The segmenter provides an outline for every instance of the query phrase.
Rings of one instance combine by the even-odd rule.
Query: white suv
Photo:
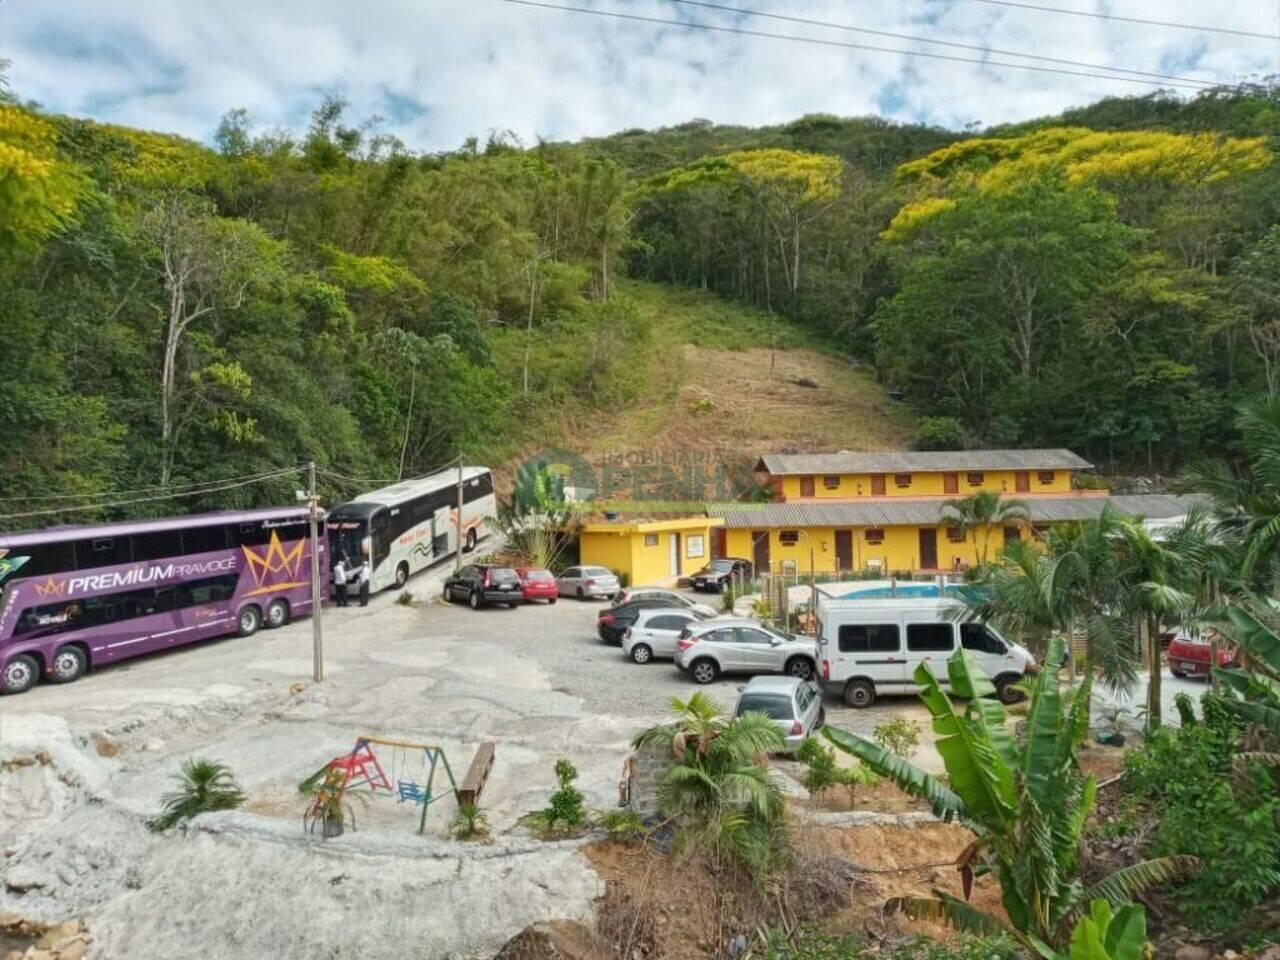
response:
[[[747,618],[723,617],[691,625],[679,637],[676,664],[680,669],[688,671],[697,684],[713,683],[722,673],[744,673],[753,674],[784,673],[802,680],[815,679],[817,671],[817,646],[812,638],[796,637]]]

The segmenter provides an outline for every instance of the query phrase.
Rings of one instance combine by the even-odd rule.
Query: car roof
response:
[[[741,693],[766,693],[790,695],[799,687],[808,682],[789,676],[762,676],[752,677],[742,688]]]
[[[692,621],[697,621],[697,615],[694,611],[687,608],[675,606],[646,606],[638,609],[637,611],[639,618],[645,618],[653,616],[671,615],[675,615],[688,618]]]
[[[764,627],[766,625],[755,619],[751,618],[725,615],[712,618],[702,623],[709,626],[713,625],[718,627],[731,626],[741,626]]]

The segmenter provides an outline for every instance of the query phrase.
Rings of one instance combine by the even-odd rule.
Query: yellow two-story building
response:
[[[831,454],[773,454],[760,458],[755,468],[757,480],[772,487],[774,501],[858,499],[872,497],[916,498],[923,497],[964,497],[983,490],[1013,496],[1060,494],[1071,492],[1074,473],[1092,469],[1091,463],[1066,449],[1019,450],[917,451],[844,452]]]

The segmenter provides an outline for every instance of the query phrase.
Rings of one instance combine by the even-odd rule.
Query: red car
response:
[[[554,575],[548,570],[540,568],[524,567],[516,567],[516,573],[520,582],[523,600],[527,602],[535,600],[547,600],[549,604],[555,604],[558,596],[558,586]]]
[[[1211,646],[1207,639],[1198,638],[1194,639],[1184,636],[1176,636],[1167,645],[1167,660],[1173,676],[1180,678],[1191,676],[1208,677],[1209,671]],[[1218,653],[1218,667],[1231,667],[1234,663],[1234,653],[1228,644],[1220,643]]]

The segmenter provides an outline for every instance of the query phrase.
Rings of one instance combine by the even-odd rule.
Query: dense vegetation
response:
[[[305,132],[257,131],[245,110],[227,113],[209,148],[179,138],[47,114],[0,91],[0,290],[5,338],[0,357],[0,494],[13,512],[49,506],[33,497],[185,485],[319,462],[330,484],[419,473],[459,454],[499,461],[538,441],[538,423],[567,412],[602,417],[637,398],[648,366],[634,362],[665,344],[621,276],[706,288],[782,318],[744,330],[745,342],[766,346],[796,335],[873,364],[886,387],[902,387],[922,420],[922,444],[1066,444],[1109,464],[1160,468],[1232,441],[1220,427],[1237,399],[1280,378],[1280,180],[1271,161],[1280,115],[1276,89],[1217,91],[1188,104],[1161,96],[1107,101],[1059,119],[973,137],[879,121],[810,116],[784,126],[750,130],[698,121],[670,129],[525,148],[503,134],[442,154],[415,154],[371,124],[351,124],[340,100],[322,102]],[[198,498],[196,505],[290,499],[297,478],[287,476]]]

